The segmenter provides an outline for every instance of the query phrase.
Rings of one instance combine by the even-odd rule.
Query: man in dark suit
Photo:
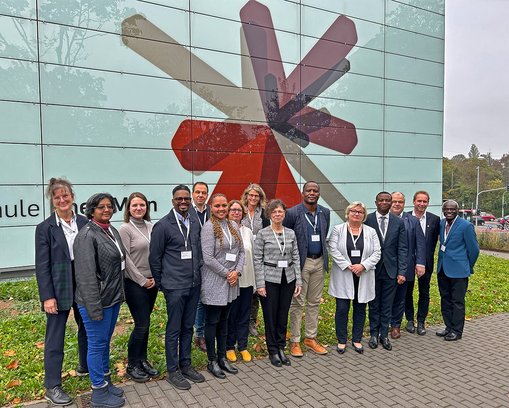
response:
[[[434,264],[434,256],[439,234],[440,224],[440,218],[436,215],[426,211],[429,204],[429,194],[425,191],[417,191],[414,195],[413,199],[414,209],[410,213],[418,219],[425,238],[426,257],[424,275],[417,270],[419,296],[418,300],[417,323],[417,335],[426,335],[425,322],[429,308],[430,298],[429,294],[431,277],[433,272]],[[415,328],[414,318],[415,316],[413,294],[414,284],[415,280],[408,281],[405,304],[405,314],[407,321],[406,330],[410,333],[415,333]]]
[[[188,380],[197,383],[205,381],[205,377],[191,366],[191,349],[193,329],[197,306],[200,295],[201,279],[202,254],[200,236],[200,224],[195,218],[190,216],[188,211],[191,204],[190,190],[187,186],[179,185],[173,189],[173,209],[164,217],[154,225],[151,236],[149,260],[151,270],[157,286],[164,294],[166,301],[167,320],[165,340],[166,363],[168,372],[167,381],[176,388],[182,390],[190,389],[191,385]]]
[[[461,339],[464,327],[465,313],[465,297],[468,286],[469,277],[473,272],[474,266],[479,254],[479,247],[474,227],[470,222],[458,217],[459,206],[454,200],[447,200],[442,207],[445,218],[440,223],[440,245],[437,268],[437,278],[441,299],[441,310],[446,329],[436,332],[437,336],[442,337],[447,341],[453,341]]]
[[[321,189],[315,181],[309,181],[304,184],[302,192],[303,202],[289,209],[283,222],[284,226],[293,229],[295,233],[300,256],[300,260],[302,279],[302,289],[300,295],[293,298],[290,310],[290,354],[295,357],[302,357],[303,355],[300,345],[302,316],[305,302],[307,301],[305,317],[305,334],[304,345],[309,349],[317,354],[327,354],[327,349],[320,344],[317,339],[317,333],[320,302],[325,280],[325,273],[328,269],[328,254],[326,240],[330,224],[330,210],[318,204]]]
[[[392,192],[392,200],[391,213],[403,219],[407,235],[408,252],[407,259],[407,269],[404,282],[398,284],[392,308],[391,329],[391,338],[396,339],[401,336],[400,329],[405,306],[405,301],[408,285],[415,280],[415,274],[422,275],[425,269],[425,238],[418,219],[411,214],[403,212],[405,205],[405,197],[403,193],[399,192]]]
[[[381,244],[382,256],[376,266],[375,277],[375,299],[369,302],[370,339],[368,344],[371,349],[377,348],[379,340],[385,350],[392,350],[392,346],[388,338],[389,324],[391,318],[392,306],[398,282],[404,282],[407,268],[407,242],[405,226],[402,219],[389,213],[392,202],[392,197],[390,193],[384,191],[377,194],[375,202],[377,210],[369,215],[364,223],[376,230]]]
[[[193,184],[192,195],[193,203],[189,210],[189,214],[197,219],[201,228],[210,217],[210,208],[206,202],[208,197],[209,189],[207,183],[202,181],[198,181]],[[200,299],[197,308],[195,322],[194,326],[195,330],[195,344],[201,351],[206,352],[206,347],[204,333],[204,325],[205,309]]]

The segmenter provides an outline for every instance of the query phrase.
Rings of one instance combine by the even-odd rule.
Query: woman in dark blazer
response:
[[[64,354],[64,338],[67,319],[72,307],[78,328],[78,335],[79,365],[76,371],[78,376],[88,374],[87,359],[87,336],[81,317],[74,299],[75,283],[73,243],[78,232],[88,221],[85,217],[74,213],[73,205],[75,196],[71,183],[64,179],[51,178],[47,187],[46,194],[50,202],[53,211],[49,217],[37,226],[35,235],[36,275],[42,309],[47,315],[44,355],[44,366],[45,374],[44,383],[46,390],[45,398],[56,405],[69,405],[72,401],[68,394],[64,392],[61,386],[61,376]]]
[[[92,387],[91,406],[96,407],[117,408],[123,406],[125,402],[122,389],[113,386],[111,382],[110,369],[110,344],[122,301],[124,300],[124,272],[126,264],[131,259],[126,257],[126,252],[119,233],[110,223],[111,217],[116,211],[113,197],[107,193],[98,193],[88,199],[85,212],[90,221],[78,234],[74,243],[77,290],[76,288],[76,299],[88,336],[88,352],[87,359]]]
[[[266,210],[272,224],[259,232],[255,243],[254,260],[256,286],[262,307],[265,324],[265,335],[270,361],[275,367],[292,364],[284,352],[288,317],[292,296],[299,296],[302,285],[299,253],[296,238],[294,231],[282,225],[286,212],[286,206],[282,201],[277,199],[269,202]]]

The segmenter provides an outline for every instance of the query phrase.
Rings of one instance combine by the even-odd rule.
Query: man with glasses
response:
[[[447,341],[455,341],[462,338],[465,318],[465,297],[468,286],[469,277],[473,272],[474,266],[479,254],[479,247],[474,227],[471,223],[458,216],[459,207],[457,202],[453,200],[446,200],[442,207],[443,213],[445,218],[440,221],[439,251],[437,269],[437,278],[441,299],[441,310],[446,329],[436,332],[436,335]]]
[[[207,183],[202,181],[198,181],[193,184],[192,194],[193,204],[189,209],[189,214],[197,219],[201,226],[201,228],[210,217],[210,207],[206,203],[208,196],[208,191],[209,191]],[[200,299],[198,303],[194,327],[195,329],[195,344],[201,351],[206,352],[206,347],[204,333],[204,325],[205,309]]]
[[[176,388],[182,390],[190,389],[191,385],[188,380],[197,383],[203,382],[206,378],[191,366],[191,348],[194,322],[201,288],[201,274],[200,269],[203,262],[200,237],[200,223],[188,214],[191,203],[190,189],[184,185],[178,185],[173,190],[173,209],[154,226],[151,236],[149,261],[152,273],[158,288],[163,292],[166,300],[167,319],[165,342],[166,362],[168,373],[167,381]]]
[[[303,355],[300,345],[302,317],[305,304],[307,301],[305,317],[305,334],[304,345],[310,350],[320,355],[327,354],[327,349],[318,342],[317,337],[319,310],[320,302],[324,285],[325,273],[328,269],[328,252],[326,242],[330,224],[330,210],[318,204],[320,196],[320,188],[316,182],[309,181],[303,185],[302,196],[303,202],[289,209],[283,222],[284,226],[293,229],[296,236],[300,257],[302,280],[302,289],[300,295],[293,298],[290,310],[290,354],[295,357],[302,357]]]
[[[404,281],[398,280],[398,284],[392,307],[391,330],[391,338],[396,339],[401,338],[400,329],[404,311],[408,283],[414,281],[416,273],[418,277],[423,275],[425,271],[425,238],[418,219],[412,215],[404,212],[405,202],[405,197],[403,193],[399,192],[392,192],[392,198],[391,213],[403,220],[406,232],[408,248],[407,255],[407,268]]]
[[[379,341],[385,350],[392,350],[392,346],[388,337],[389,326],[394,298],[396,292],[397,284],[404,282],[407,268],[407,240],[405,226],[403,220],[389,212],[392,202],[392,197],[390,193],[383,191],[376,195],[375,203],[377,210],[367,216],[365,224],[375,229],[378,235],[382,251],[382,256],[376,266],[375,275],[375,299],[369,302],[370,339],[368,343],[369,347],[373,349],[378,347]]]

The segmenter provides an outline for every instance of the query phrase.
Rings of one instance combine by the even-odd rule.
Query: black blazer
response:
[[[195,217],[196,219],[199,223],[202,228],[202,226],[199,217],[195,208],[192,204],[189,208],[188,212],[190,216]],[[210,207],[207,203],[206,205],[206,218],[205,222],[210,219]]]
[[[440,232],[440,218],[436,215],[430,212],[426,212],[426,230],[425,234],[426,250],[426,273],[432,273],[434,268],[434,255],[436,248]],[[408,212],[412,215],[412,210]]]
[[[365,224],[375,229],[377,233],[381,246],[382,256],[376,267],[376,278],[380,275],[384,266],[390,278],[394,279],[399,275],[405,276],[407,269],[407,257],[408,249],[406,231],[404,222],[401,218],[389,213],[388,226],[384,240],[380,231],[375,212],[368,214]]]
[[[61,226],[57,225],[55,213],[52,213],[48,218],[39,224],[36,228],[35,237],[36,277],[38,285],[40,299],[42,303],[47,299],[55,298],[57,302],[58,311],[64,311],[71,309],[74,299],[74,286],[71,261],[68,245],[63,230]],[[78,230],[88,223],[87,218],[81,215],[76,215],[76,221]]]

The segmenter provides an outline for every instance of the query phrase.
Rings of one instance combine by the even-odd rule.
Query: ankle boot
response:
[[[105,407],[112,408],[118,408],[122,407],[125,403],[125,399],[114,395],[109,392],[107,383],[103,387],[99,388],[93,388],[92,392],[91,403],[92,408],[101,408]]]
[[[108,391],[112,394],[118,397],[122,397],[124,394],[124,390],[114,385],[113,384],[111,380],[111,374],[105,374],[104,377],[105,380],[108,384]]]

